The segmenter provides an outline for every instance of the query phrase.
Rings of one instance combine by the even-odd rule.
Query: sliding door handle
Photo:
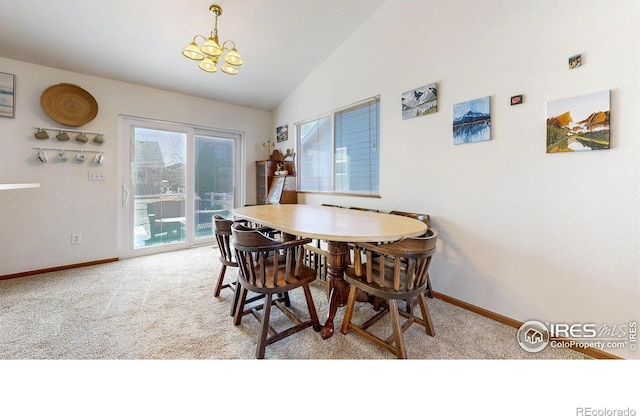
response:
[[[127,206],[129,197],[129,192],[124,183],[122,185],[122,206],[125,207]]]

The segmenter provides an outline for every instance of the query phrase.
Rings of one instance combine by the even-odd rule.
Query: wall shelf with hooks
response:
[[[80,133],[82,132],[88,134],[92,134],[100,135],[104,134],[100,132],[95,132],[84,130],[71,129],[63,127],[49,127],[35,126],[34,129],[44,130],[51,131],[62,131],[76,133]]]
[[[98,150],[73,149],[62,147],[47,147],[33,146],[32,148],[39,151],[34,155],[39,161],[44,163],[48,161],[48,158],[44,151],[57,151],[57,159],[60,161],[68,161],[67,152],[76,152],[75,160],[81,163],[85,161],[86,159],[85,153],[94,153],[97,155],[92,159],[93,163],[101,166],[104,162],[104,151]]]
[[[89,141],[89,138],[85,134],[94,135],[93,142],[100,144],[104,143],[104,134],[100,132],[93,132],[85,130],[81,130],[64,128],[46,127],[38,126],[33,128],[38,130],[34,134],[35,138],[39,140],[45,140],[50,138],[48,131],[57,132],[59,133],[55,136],[59,141],[63,142],[68,141],[71,139],[67,133],[77,133],[75,140],[81,143],[85,143]]]
[[[63,151],[67,152],[86,153],[91,153],[104,154],[105,152],[101,150],[74,149],[65,147],[48,147],[34,146],[31,148],[38,150],[40,150],[45,151],[43,150],[52,151]]]

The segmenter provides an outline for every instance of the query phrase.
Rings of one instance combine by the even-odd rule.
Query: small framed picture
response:
[[[582,58],[580,54],[578,54],[568,58],[568,65],[569,69],[573,69],[578,67],[582,65]]]
[[[276,140],[278,143],[281,142],[288,140],[288,125],[284,125],[276,128]]]
[[[15,115],[15,76],[12,74],[4,73],[0,72],[0,116],[13,118]]]
[[[510,105],[518,105],[523,103],[523,96],[522,94],[520,95],[512,96],[510,100]]]

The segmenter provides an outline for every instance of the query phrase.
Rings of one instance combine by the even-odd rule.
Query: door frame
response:
[[[244,161],[245,147],[244,132],[221,129],[212,127],[165,121],[125,115],[119,115],[118,120],[119,141],[118,146],[119,163],[118,172],[118,245],[118,257],[122,259],[183,249],[203,245],[214,244],[215,237],[195,239],[194,232],[194,161],[195,135],[217,137],[234,140],[234,207],[240,206],[243,200],[242,196],[245,185]],[[133,185],[134,128],[145,128],[176,132],[186,134],[185,208],[186,214],[185,241],[157,245],[146,247],[134,248],[132,235],[134,224],[134,216],[131,201]]]

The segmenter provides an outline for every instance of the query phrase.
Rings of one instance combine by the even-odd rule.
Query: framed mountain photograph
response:
[[[288,140],[288,124],[277,127],[276,132],[276,140],[278,143],[281,142]]]
[[[491,140],[491,114],[490,97],[485,97],[453,105],[453,145],[485,141]]]
[[[401,98],[402,106],[402,118],[407,119],[434,113],[437,113],[437,87],[436,82],[423,87],[417,88],[403,93]]]
[[[583,151],[609,149],[610,145],[610,90],[547,102],[546,139],[546,148],[548,153]]]

